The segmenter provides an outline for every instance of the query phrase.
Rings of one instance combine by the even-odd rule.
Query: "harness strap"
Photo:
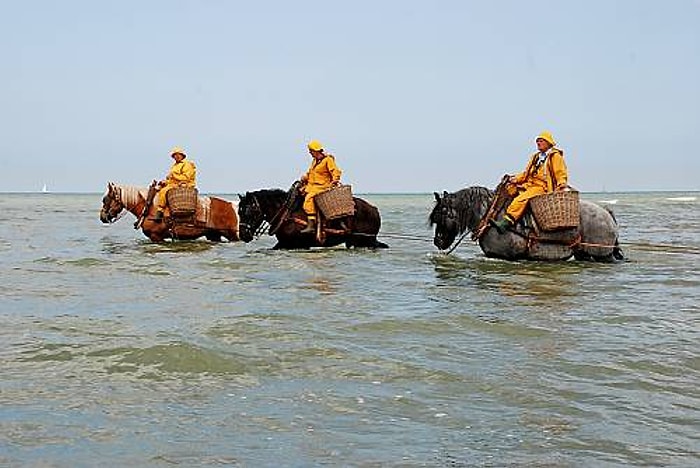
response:
[[[490,219],[495,219],[499,211],[500,211],[508,197],[507,188],[509,181],[509,175],[504,175],[496,189],[493,199],[488,209],[480,221],[476,229],[473,231],[471,239],[474,241],[478,241],[485,233],[488,228]]]

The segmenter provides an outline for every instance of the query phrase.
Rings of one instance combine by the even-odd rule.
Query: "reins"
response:
[[[471,231],[467,230],[461,235],[461,236],[455,244],[448,250],[442,252],[446,255],[450,255],[461,243],[464,239],[469,233]]]
[[[296,181],[287,192],[285,200],[275,215],[270,220],[269,224],[268,235],[274,235],[286,219],[291,209],[295,199],[295,195],[300,184]],[[276,221],[275,221],[278,217],[280,218]]]

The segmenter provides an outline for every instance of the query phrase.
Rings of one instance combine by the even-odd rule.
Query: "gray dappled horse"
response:
[[[579,260],[585,260],[609,262],[623,258],[618,239],[618,226],[612,212],[592,202],[580,200],[580,227],[563,231],[547,232],[535,232],[529,208],[524,217],[517,223],[512,231],[507,231],[500,235],[496,229],[487,228],[477,241],[486,256],[511,260],[566,260],[573,257]],[[443,251],[451,247],[458,236],[477,229],[482,218],[489,208],[494,196],[494,192],[484,187],[473,186],[451,193],[445,192],[441,195],[434,192],[436,203],[429,217],[430,226],[435,226],[434,245]]]

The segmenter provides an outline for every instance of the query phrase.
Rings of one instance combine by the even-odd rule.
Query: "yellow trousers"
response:
[[[543,194],[547,192],[546,188],[535,185],[527,185],[524,190],[519,192],[511,202],[506,211],[506,215],[510,217],[515,223],[521,218],[525,211],[528,203],[531,198]]]
[[[174,184],[168,184],[159,190],[158,195],[158,200],[157,209],[163,211],[161,210],[165,210],[167,203],[167,193],[172,189],[180,185]]]
[[[310,194],[306,193],[303,205],[303,209],[310,218],[314,218],[317,212],[316,207],[314,201],[314,197],[317,193]]]

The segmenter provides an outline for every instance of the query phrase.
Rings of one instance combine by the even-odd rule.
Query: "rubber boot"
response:
[[[315,234],[316,230],[316,222],[315,218],[308,218],[307,226],[299,232],[301,233],[299,234]]]
[[[513,226],[513,222],[507,217],[505,217],[500,220],[496,221],[492,219],[489,220],[489,224],[497,230],[499,234],[503,234]]]
[[[164,214],[162,210],[157,210],[156,215],[155,213],[154,221],[159,222],[160,222],[163,220],[164,216]]]

